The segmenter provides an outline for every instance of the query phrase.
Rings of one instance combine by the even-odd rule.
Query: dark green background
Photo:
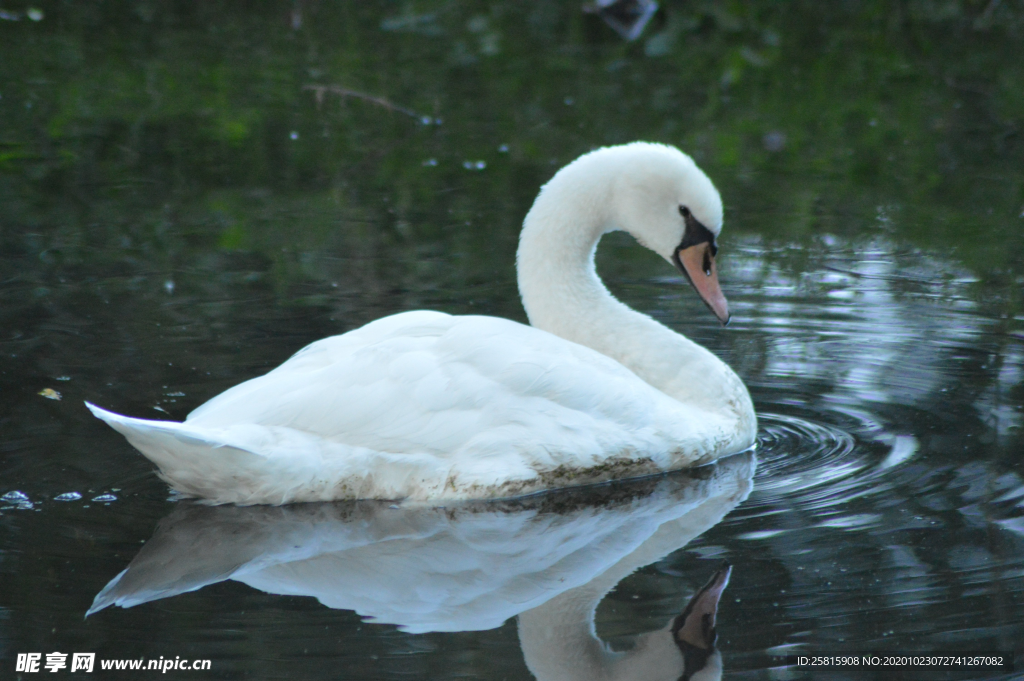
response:
[[[395,312],[421,307],[524,319],[515,290],[514,255],[520,223],[538,189],[560,166],[596,146],[642,139],[674,144],[691,154],[719,187],[727,209],[719,263],[735,321],[723,331],[666,263],[617,234],[605,240],[598,266],[615,294],[720,353],[748,383],[762,419],[762,469],[752,500],[693,546],[626,580],[599,610],[599,631],[616,641],[662,624],[727,553],[736,566],[721,630],[727,670],[766,679],[767,649],[803,640],[818,652],[1010,647],[1024,638],[1024,523],[1012,492],[1024,483],[1024,1],[665,2],[640,39],[628,44],[579,2],[36,2],[32,20],[20,0],[0,20],[0,494],[21,489],[35,508],[0,508],[0,677],[17,651],[95,650],[109,657],[188,655],[215,659],[215,678],[361,677],[526,678],[513,623],[487,633],[411,636],[299,598],[273,597],[232,583],[125,611],[115,609],[81,620],[95,593],[123,568],[172,505],[149,463],[84,409],[82,399],[132,415],[181,418],[209,397],[278,364],[304,344]],[[897,436],[914,437],[916,457],[894,470],[878,468]],[[320,101],[311,86],[342,87],[388,103],[325,92]],[[777,487],[789,479],[830,481],[812,489]],[[117,489],[116,504],[88,503],[92,495]],[[76,504],[52,500],[70,490],[84,495]],[[772,540],[753,540],[750,533],[781,530]],[[38,395],[46,387],[62,394],[59,402]]]

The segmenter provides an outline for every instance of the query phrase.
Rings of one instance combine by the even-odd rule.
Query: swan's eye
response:
[[[680,205],[679,210],[680,214],[686,219],[691,218],[691,213],[687,206]]]

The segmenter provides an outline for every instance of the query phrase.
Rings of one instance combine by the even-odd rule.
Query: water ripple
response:
[[[797,417],[763,413],[759,418],[761,426],[758,436],[759,469],[757,479],[757,488],[761,494],[774,497],[787,496],[819,486],[832,484],[856,474],[869,466],[868,462],[855,456],[856,441],[852,434],[837,427],[816,423]]]
[[[888,433],[870,414],[842,413],[843,426],[820,422],[808,418],[770,413],[759,414],[758,456],[759,466],[754,493],[747,504],[760,515],[795,504],[826,517],[840,504],[868,494],[879,493],[889,488],[888,473],[911,459],[918,449],[913,436]],[[874,518],[859,517],[823,519],[820,526],[852,529],[872,525]],[[828,416],[835,418],[838,414],[834,411]]]

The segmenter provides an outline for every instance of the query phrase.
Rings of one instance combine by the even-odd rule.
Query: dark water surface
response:
[[[725,559],[734,567],[717,619],[725,678],[947,678],[784,667],[780,656],[803,653],[1002,651],[1024,671],[1024,72],[1019,56],[1024,24],[1021,3],[665,3],[638,41],[629,43],[577,3],[296,3],[47,3],[6,9],[0,27],[0,679],[51,677],[14,671],[17,653],[96,652],[98,658],[209,658],[210,671],[170,671],[165,678],[519,679],[586,678],[591,626],[615,650],[655,650],[658,634]],[[84,408],[83,399],[129,415],[176,419],[227,387],[271,369],[307,343],[398,311],[421,308],[523,319],[513,273],[517,229],[537,189],[556,169],[592,147],[635,139],[673,142],[693,155],[721,189],[726,206],[719,275],[735,317],[723,330],[671,268],[620,234],[603,242],[598,266],[615,295],[710,348],[736,369],[751,390],[760,418],[758,451],[697,472],[500,503],[423,510],[376,503],[237,509],[172,502],[150,463]],[[1015,678],[990,669],[948,678]],[[158,672],[104,672],[112,678],[150,677]]]

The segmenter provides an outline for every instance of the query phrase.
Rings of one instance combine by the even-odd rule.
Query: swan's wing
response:
[[[639,379],[625,367],[597,352],[537,329],[498,318],[474,316],[455,317],[433,312],[411,312],[388,317],[358,330],[311,344],[272,372],[231,389],[195,410],[185,423],[198,427],[220,427],[243,424],[283,427],[377,451],[451,454],[475,440],[477,450],[489,436],[505,444],[526,437],[530,444],[556,446],[560,440],[573,440],[578,451],[605,446],[608,438],[621,438],[623,430],[636,434],[674,422],[671,432],[685,431],[688,420],[679,404]]]
[[[297,381],[323,379],[324,370],[363,349],[367,349],[396,340],[408,339],[411,346],[418,339],[436,338],[449,328],[454,318],[444,313],[429,311],[412,311],[383,318],[347,333],[323,339],[306,346],[285,362],[264,376],[241,383],[214,397],[191,412],[186,419],[214,423],[244,422],[267,410],[278,410],[285,400],[269,400],[277,386],[291,385]],[[344,384],[331,387],[332,392],[340,394],[345,390]],[[323,390],[324,386],[308,384],[310,390]],[[364,359],[369,359],[372,352],[364,354]],[[363,381],[372,380],[373,376],[367,376]],[[367,365],[367,369],[379,368]],[[289,399],[298,399],[297,395]]]

